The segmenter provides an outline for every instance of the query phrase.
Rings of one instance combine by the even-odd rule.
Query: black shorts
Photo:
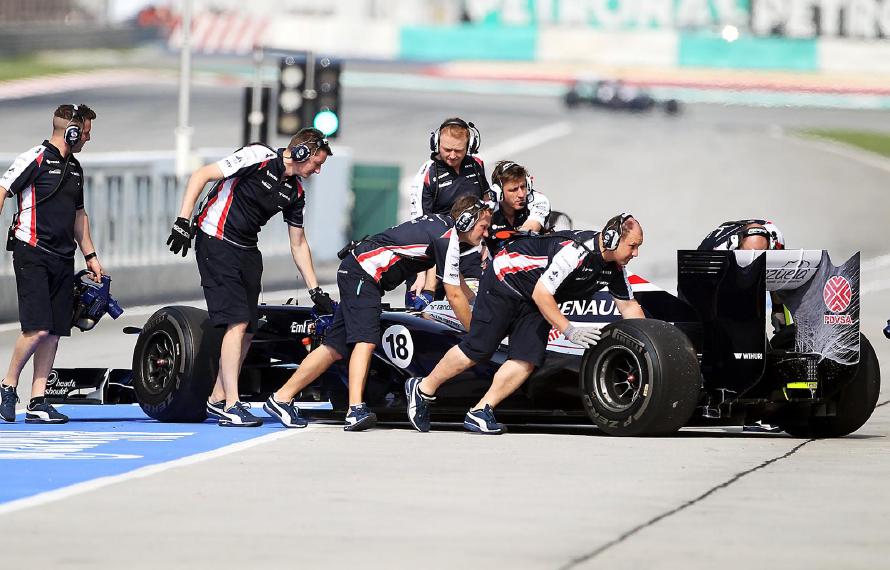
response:
[[[379,345],[381,336],[380,321],[382,310],[382,291],[377,283],[363,270],[351,254],[343,260],[338,269],[337,278],[340,300],[331,325],[325,335],[324,344],[332,348],[342,356],[347,356],[352,345],[362,342]]]
[[[490,359],[504,338],[509,336],[508,359],[528,362],[537,367],[542,364],[546,353],[546,347],[551,326],[542,315],[534,302],[516,297],[499,285],[490,283],[495,280],[491,272],[486,272],[476,299],[471,321],[470,330],[458,346],[467,357],[476,362],[484,362]]]
[[[56,336],[70,336],[74,305],[74,258],[65,258],[54,255],[16,239],[13,255],[13,262],[17,288],[19,313],[22,332],[45,330]]]
[[[255,333],[258,327],[258,303],[261,286],[263,267],[262,255],[258,249],[244,249],[219,239],[213,238],[199,231],[195,246],[197,262],[211,323],[214,327],[244,322],[248,323],[247,333]]]

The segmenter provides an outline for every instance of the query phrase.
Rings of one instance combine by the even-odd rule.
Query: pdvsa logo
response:
[[[848,280],[844,276],[836,275],[828,279],[823,289],[823,300],[827,309],[835,314],[826,314],[823,319],[825,324],[841,324],[848,325],[853,324],[853,320],[851,316],[847,314],[840,314],[848,308],[852,300],[852,288]]]

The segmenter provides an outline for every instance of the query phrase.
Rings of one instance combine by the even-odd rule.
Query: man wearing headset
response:
[[[782,233],[773,222],[760,219],[746,219],[748,220],[726,221],[706,236],[697,249],[701,251],[720,250],[780,250],[785,248],[785,241]],[[790,314],[785,313],[784,306],[769,294],[767,299],[772,308],[772,321],[776,330],[780,330],[791,324],[785,320],[790,318]],[[743,431],[773,433],[782,431],[780,427],[765,423],[759,420],[751,424],[743,425]]]
[[[467,194],[485,200],[490,190],[486,179],[483,160],[476,156],[481,143],[481,136],[474,124],[455,117],[444,120],[439,127],[430,133],[430,158],[423,164],[413,180],[410,193],[409,219],[432,214],[448,215],[458,198]],[[422,309],[424,305],[433,299],[435,288],[429,286],[430,276],[421,274],[412,283],[409,278],[409,288],[406,298],[406,306]],[[461,272],[465,277],[478,279],[481,275],[481,254],[464,245],[462,249]]]
[[[338,283],[340,298],[332,324],[325,334],[323,345],[309,353],[286,384],[266,400],[264,409],[288,428],[307,426],[293,400],[296,395],[323,374],[332,364],[350,354],[348,369],[349,410],[346,417],[345,431],[363,431],[376,425],[376,416],[363,401],[363,392],[373,352],[381,337],[380,324],[381,300],[385,292],[400,286],[408,276],[430,268],[437,268],[444,277],[446,295],[456,315],[465,328],[470,328],[471,311],[465,285],[459,270],[459,244],[479,245],[487,234],[491,216],[489,205],[473,196],[463,196],[457,200],[449,216],[435,214],[421,216],[365,239],[342,252],[343,260],[338,270]]]
[[[198,267],[211,321],[214,326],[227,328],[222,343],[217,379],[207,404],[207,414],[218,418],[220,426],[255,427],[262,423],[238,398],[239,371],[258,325],[258,303],[263,265],[261,253],[257,247],[258,235],[263,225],[280,211],[288,227],[292,257],[310,290],[310,295],[319,313],[333,313],[332,300],[318,286],[309,246],[303,228],[303,212],[305,204],[304,180],[318,172],[332,151],[323,134],[316,129],[308,128],[300,131],[292,138],[287,148],[275,150],[262,144],[251,144],[220,160],[196,170],[189,179],[179,213],[167,242],[172,252],[186,254],[191,244],[192,232],[190,217],[205,185],[210,181],[214,183],[196,218],[198,229],[195,247]]]
[[[509,335],[508,360],[499,367],[488,391],[466,415],[464,425],[469,431],[487,434],[501,434],[506,428],[495,420],[494,408],[522,385],[535,368],[542,364],[551,327],[560,330],[570,342],[589,348],[600,339],[600,331],[594,328],[574,326],[560,311],[559,303],[571,300],[585,299],[606,286],[611,293],[623,318],[645,318],[642,309],[634,297],[624,268],[638,253],[644,239],[641,225],[631,215],[623,214],[610,219],[602,232],[571,230],[536,236],[520,236],[506,242],[485,271],[476,300],[469,332],[460,343],[448,351],[428,376],[411,378],[406,381],[409,420],[418,431],[425,432],[430,428],[429,407],[435,400],[435,393],[442,384],[478,363],[489,360],[505,337]]]
[[[514,162],[504,160],[496,164],[491,177],[492,181],[491,190],[497,197],[497,206],[493,214],[492,223],[486,244],[492,254],[496,253],[503,241],[504,233],[511,234],[517,232],[541,233],[545,228],[551,210],[549,201],[546,196],[534,190],[532,178],[526,168]]]
[[[17,197],[17,208],[7,245],[13,252],[22,333],[16,341],[7,374],[0,386],[0,418],[9,422],[15,421],[16,390],[21,372],[30,357],[34,356],[31,398],[26,410],[25,421],[29,423],[65,423],[69,419],[45,401],[45,389],[48,376],[52,369],[60,336],[71,336],[73,302],[75,245],[80,247],[93,280],[100,282],[103,270],[90,237],[89,219],[84,209],[83,171],[76,156],[90,139],[91,125],[97,114],[85,105],[61,105],[55,110],[52,121],[53,131],[50,139],[19,155],[0,180],[0,213],[7,197]]]

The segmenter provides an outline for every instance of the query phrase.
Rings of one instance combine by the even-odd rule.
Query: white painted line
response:
[[[570,122],[565,121],[555,124],[539,128],[506,140],[488,149],[479,155],[483,157],[493,156],[499,159],[508,158],[512,159],[511,155],[530,149],[552,140],[566,136],[574,130]]]
[[[886,254],[878,257],[867,260],[860,263],[860,267],[861,271],[866,272],[875,270],[890,266],[890,254]]]
[[[172,469],[192,465],[241,451],[260,445],[295,435],[299,431],[303,431],[313,428],[311,426],[298,430],[283,428],[277,432],[233,444],[217,449],[159,464],[147,466],[122,474],[103,477],[16,500],[0,505],[0,515],[25,509],[61,500],[109,486],[118,483],[148,477]]]

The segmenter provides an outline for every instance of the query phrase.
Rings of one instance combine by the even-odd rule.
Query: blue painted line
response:
[[[15,424],[0,424],[0,472],[4,481],[0,488],[0,504],[108,476],[119,475],[137,469],[203,453],[280,431],[284,428],[259,409],[257,414],[267,422],[256,428],[220,428],[215,421],[194,424],[161,423],[146,417],[138,406],[116,405],[112,406],[68,406],[60,407],[72,420],[66,424],[50,426],[24,424],[21,414]]]

